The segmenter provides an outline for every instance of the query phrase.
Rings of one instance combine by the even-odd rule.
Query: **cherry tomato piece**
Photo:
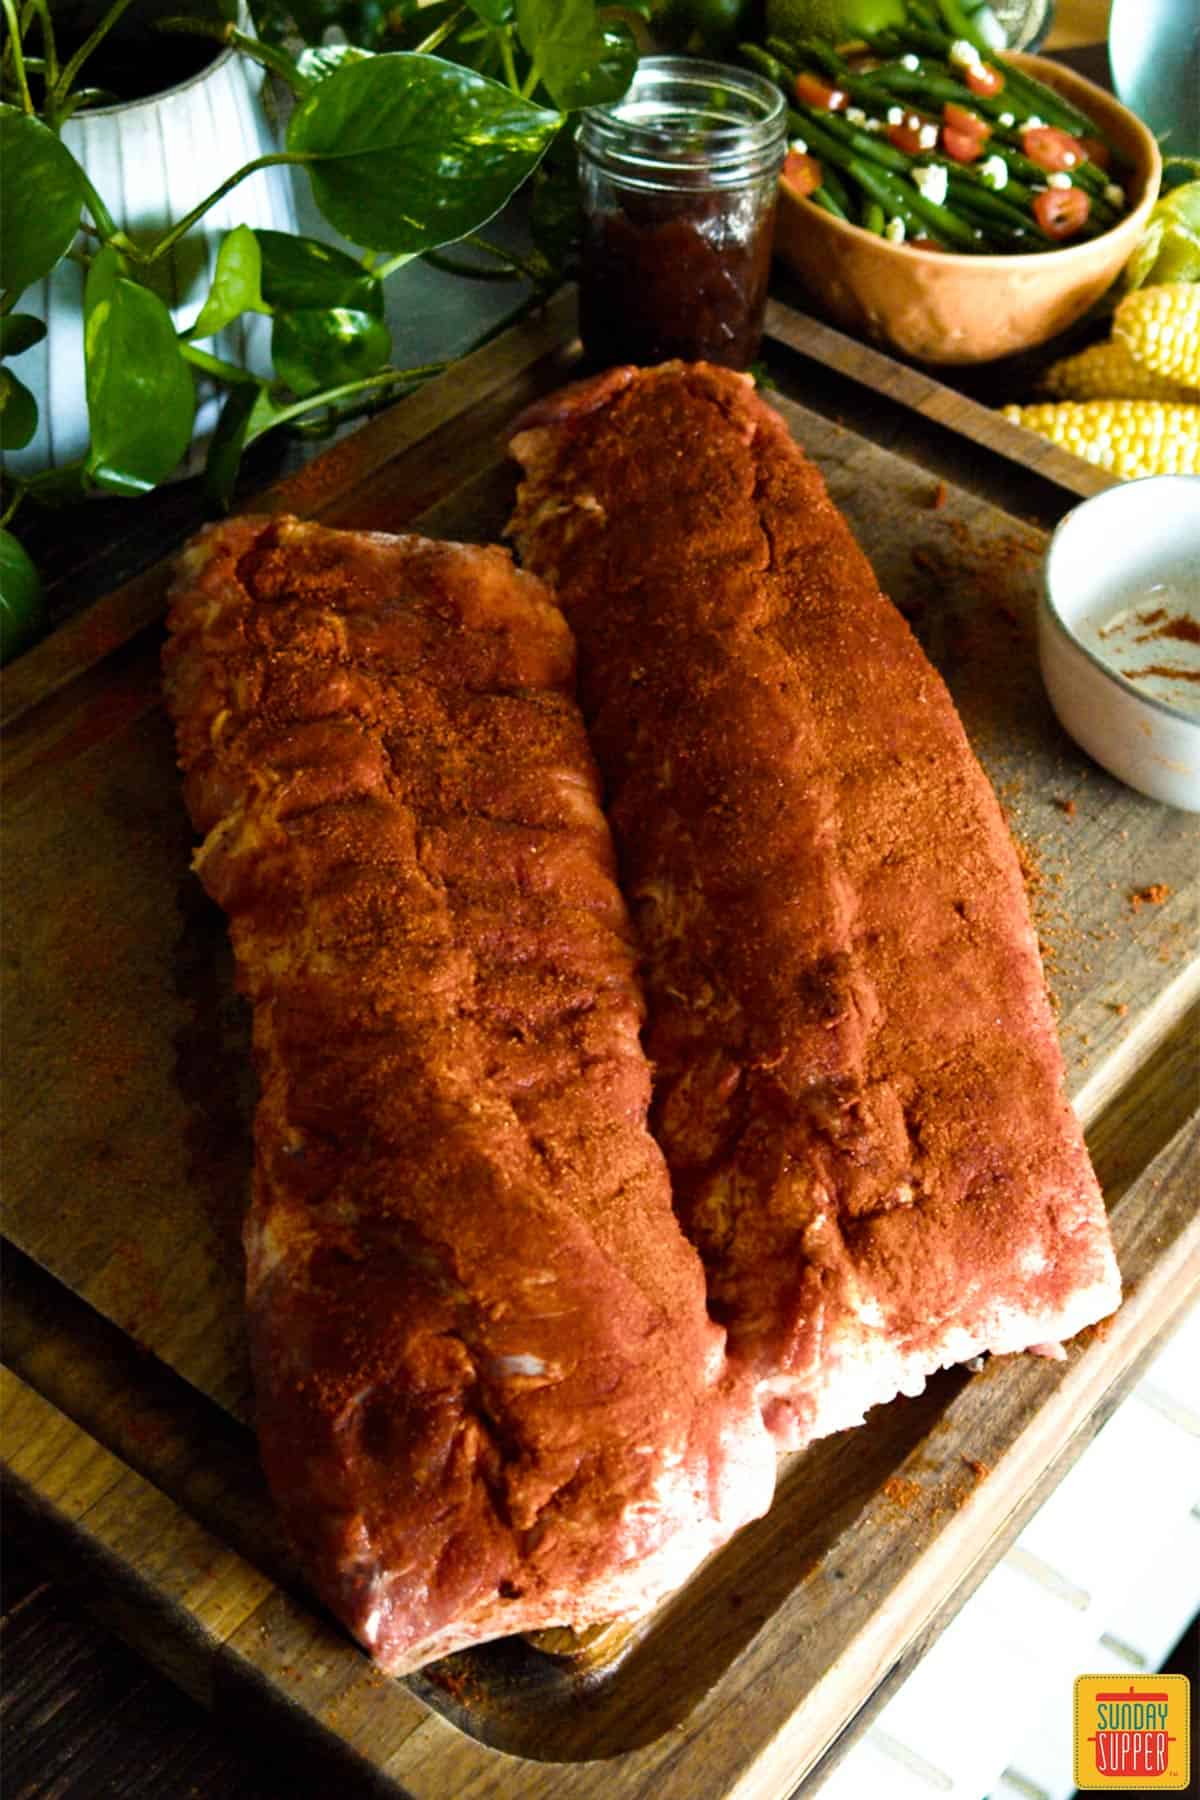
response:
[[[1111,163],[1111,153],[1109,147],[1102,139],[1092,136],[1082,136],[1079,140],[1080,145],[1088,160],[1101,169],[1107,172]]]
[[[794,81],[794,96],[802,103],[818,109],[833,111],[845,110],[848,98],[845,91],[823,80],[820,76],[808,71],[800,71]]]
[[[945,126],[963,135],[975,137],[982,144],[991,134],[992,126],[978,114],[969,109],[948,101],[943,108],[943,121]]]
[[[887,138],[892,145],[909,155],[916,156],[929,147],[921,142],[921,129],[928,122],[913,114],[908,114],[899,124],[889,124],[887,131]]]
[[[801,197],[808,197],[822,185],[823,175],[821,165],[815,157],[808,153],[793,149],[788,151],[782,170],[782,179],[791,192]]]
[[[978,160],[984,152],[985,142],[975,136],[957,131],[948,126],[943,126],[941,134],[941,146],[947,156],[961,164],[969,164]]]
[[[991,126],[977,114],[952,102],[946,102],[943,109],[943,123],[941,137],[942,147],[949,156],[959,163],[970,163],[979,159],[991,134]]]
[[[1076,187],[1062,189],[1048,188],[1034,195],[1032,206],[1033,215],[1038,225],[1045,234],[1056,240],[1063,240],[1076,234],[1087,221],[1090,211],[1090,202],[1087,193]]]
[[[1005,84],[1005,79],[1002,73],[992,65],[977,63],[967,67],[965,71],[965,80],[970,91],[982,97],[993,97],[1001,92]]]
[[[1085,152],[1079,140],[1060,128],[1046,125],[1025,128],[1021,135],[1022,149],[1025,155],[1039,167],[1049,172],[1070,171],[1085,160]]]

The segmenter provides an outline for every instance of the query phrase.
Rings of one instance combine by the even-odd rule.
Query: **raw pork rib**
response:
[[[1063,1067],[1015,853],[993,793],[971,752],[946,690],[874,578],[814,469],[744,379],[714,368],[679,365],[613,371],[543,403],[521,422],[512,448],[526,472],[512,529],[526,565],[552,583],[578,642],[580,699],[605,784],[622,880],[642,941],[655,1095],[651,1125],[668,1158],[680,1220],[705,1260],[711,1308],[757,1376],[765,1415],[782,1448],[861,1420],[868,1406],[922,1386],[928,1372],[985,1351],[1014,1351],[1067,1337],[1117,1306],[1120,1286],[1100,1195],[1063,1084]]]
[[[248,1313],[262,1452],[272,1489],[319,1593],[387,1670],[400,1672],[462,1645],[512,1631],[640,1614],[771,1498],[775,1456],[748,1382],[731,1385],[721,1330],[707,1319],[702,1267],[673,1218],[666,1166],[646,1127],[650,1077],[638,1037],[642,1007],[593,764],[572,692],[573,641],[538,581],[515,571],[506,552],[248,518],[206,531],[187,549],[173,597],[165,671],[204,885],[229,914],[242,987],[252,1001],[261,1092],[248,1249]]]

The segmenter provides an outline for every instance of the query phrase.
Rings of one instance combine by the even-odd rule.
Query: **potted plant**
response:
[[[263,71],[232,47],[202,35],[151,33],[170,0],[144,0],[109,24],[95,0],[75,0],[46,14],[39,48],[46,54],[22,63],[41,116],[53,128],[97,194],[103,194],[114,225],[134,243],[149,246],[243,165],[279,149],[277,127],[263,98]],[[36,427],[25,445],[12,447],[22,431],[6,434],[5,465],[15,475],[72,463],[85,454],[90,437],[84,349],[84,285],[90,244],[82,232],[72,250],[22,296],[21,311],[45,325],[45,336],[24,355],[19,375],[37,403]],[[165,302],[177,332],[195,322],[212,281],[221,238],[238,223],[285,233],[297,229],[290,169],[275,165],[260,170],[209,209],[197,226],[147,269],[152,292]],[[264,372],[270,367],[265,321],[252,313],[230,323],[210,344],[214,353]],[[197,408],[193,434],[204,436],[215,423],[215,400]],[[214,4],[197,22],[220,23]]]
[[[608,16],[590,0],[473,0],[457,8],[399,5],[387,17],[418,39],[410,49],[310,45],[295,54],[229,16],[237,0],[214,0],[217,13],[180,20],[165,17],[161,0],[115,0],[65,61],[56,36],[61,9],[39,0],[0,0],[9,28],[0,74],[0,446],[4,456],[0,533],[0,621],[8,654],[36,630],[36,614],[16,632],[3,593],[28,591],[28,572],[8,526],[26,503],[57,504],[97,491],[134,496],[169,478],[186,454],[195,429],[198,376],[215,384],[222,401],[207,453],[206,478],[215,501],[228,502],[246,445],[277,426],[335,417],[411,387],[434,367],[395,367],[384,317],[383,282],[404,264],[465,239],[535,296],[558,277],[553,253],[574,213],[573,169],[563,141],[547,160],[570,111],[623,93],[637,63],[637,41],[624,17]],[[93,106],[107,107],[113,96],[88,75],[132,7],[153,4],[157,14],[141,40],[140,65],[181,30],[216,47],[259,81],[267,68],[290,90],[292,108],[281,147],[260,148],[188,205],[172,187],[169,219],[157,225],[124,216],[112,188],[74,152],[70,128]],[[35,442],[42,407],[23,369],[48,336],[38,294],[62,265],[78,295],[86,437],[57,467],[14,465],[12,457]],[[264,171],[300,172],[324,221],[361,250],[355,255],[243,212],[248,182]],[[538,170],[534,255],[522,260],[479,239],[477,233]],[[267,322],[264,364],[256,367],[250,345],[224,335],[261,317]],[[302,17],[316,36],[333,10],[317,0]],[[212,232],[212,214],[229,200],[226,227]],[[61,360],[54,341],[50,393]]]

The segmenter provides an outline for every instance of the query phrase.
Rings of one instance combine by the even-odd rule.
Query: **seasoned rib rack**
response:
[[[253,1201],[246,1229],[249,1327],[263,1458],[273,1491],[318,1591],[385,1667],[397,1672],[487,1636],[641,1613],[771,1498],[775,1458],[748,1384],[731,1380],[720,1331],[706,1316],[702,1266],[675,1224],[664,1162],[646,1127],[650,1075],[637,1036],[643,1011],[591,755],[572,693],[573,641],[541,586],[500,551],[332,530],[296,521],[241,519],[205,532],[187,549],[173,596],[165,672],[204,884],[229,914],[241,986],[252,1002],[260,1085]]]
[[[814,469],[744,379],[708,366],[616,370],[544,402],[519,424],[512,449],[526,472],[511,530],[526,565],[552,583],[579,644],[580,693],[644,955],[655,1130],[669,1163],[680,1221],[704,1258],[712,1310],[757,1379],[766,1418],[784,1448],[859,1421],[870,1405],[920,1388],[929,1372],[986,1350],[1011,1351],[1058,1341],[1114,1309],[1120,1290],[1102,1203],[1064,1087],[1062,1063],[1014,847],[942,683],[877,583]]]

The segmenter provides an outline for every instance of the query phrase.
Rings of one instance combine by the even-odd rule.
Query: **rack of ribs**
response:
[[[579,691],[641,945],[654,1090],[651,1125],[669,1163],[680,1221],[705,1262],[711,1309],[755,1379],[769,1427],[783,1448],[860,1421],[870,1405],[920,1389],[930,1372],[979,1354],[1054,1345],[1117,1306],[1120,1285],[1100,1195],[1072,1109],[1017,858],[994,794],[971,751],[946,689],[877,583],[816,470],[744,378],[708,366],[614,370],[541,403],[519,423],[511,448],[525,471],[511,530],[525,565],[553,585],[578,644]]]
[[[387,1670],[398,1672],[492,1635],[641,1614],[772,1497],[775,1453],[748,1380],[734,1377],[706,1308],[702,1265],[676,1225],[664,1161],[647,1128],[650,1076],[638,1038],[643,1009],[592,758],[573,693],[572,636],[538,580],[515,570],[506,551],[331,530],[293,520],[241,519],[207,530],[187,548],[173,593],[164,672],[204,885],[229,915],[241,987],[252,1003],[259,1088],[253,1193],[246,1231],[248,1321],[260,1440],[269,1483],[318,1593]]]

